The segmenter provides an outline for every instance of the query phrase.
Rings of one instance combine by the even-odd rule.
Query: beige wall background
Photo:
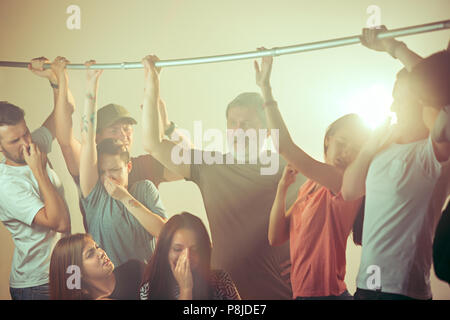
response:
[[[370,16],[366,11],[369,5],[379,5],[382,23],[391,29],[449,19],[450,4],[448,0],[414,0],[380,1],[370,0],[314,1],[292,0],[226,0],[167,0],[163,1],[147,0],[82,0],[0,0],[0,60],[15,61],[29,61],[32,57],[45,56],[52,60],[58,55],[64,56],[76,64],[95,58],[99,63],[128,62],[140,61],[145,54],[156,53],[162,59],[182,58],[248,51],[260,46],[270,47],[291,45],[359,34]],[[388,55],[371,51],[359,45],[344,47],[279,57],[275,60],[272,79],[273,91],[295,141],[317,159],[322,159],[323,137],[327,125],[340,116],[351,111],[382,115],[389,106],[388,102],[396,72],[403,66]],[[204,129],[211,128],[225,129],[225,107],[239,92],[256,90],[252,61],[232,62],[169,68],[162,71],[161,84],[162,96],[166,101],[170,118],[181,127],[192,131],[194,120],[201,120]],[[25,69],[0,68],[0,99],[9,101],[25,109],[27,123],[31,131],[41,125],[53,108],[52,93],[48,82],[35,76]],[[125,105],[136,119],[140,119],[140,106],[143,90],[143,70],[110,70],[102,75],[99,94],[99,106],[114,102]],[[189,182],[161,183],[160,191],[169,216],[184,210],[198,214],[207,225],[204,207],[198,187]],[[50,158],[66,189],[66,197],[70,207],[73,232],[84,232],[77,200],[77,192],[65,166],[59,147],[55,141]],[[411,48],[424,57],[446,47],[450,36],[449,30],[401,38]],[[1,223],[0,230],[0,299],[10,299],[8,281],[14,245],[9,233]],[[78,137],[84,88],[84,71],[69,70],[70,87],[78,104],[74,117],[75,132]],[[361,251],[349,240],[347,252],[347,272],[346,281],[350,292],[354,292]],[[65,10],[74,3],[81,8],[81,30],[70,30],[65,26],[69,15]],[[437,279],[432,271],[431,284],[435,299],[450,299],[450,287]],[[135,129],[134,155],[143,154],[140,124]],[[372,89],[374,85],[378,88],[374,95]]]

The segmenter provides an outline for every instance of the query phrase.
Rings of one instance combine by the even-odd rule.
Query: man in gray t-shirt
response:
[[[70,218],[68,209],[64,199],[64,189],[57,175],[50,167],[47,161],[46,154],[50,151],[55,127],[53,114],[47,119],[43,126],[31,134],[24,119],[24,111],[18,107],[6,102],[0,102],[0,150],[5,158],[0,164],[0,220],[11,233],[15,246],[10,276],[10,291],[12,299],[16,300],[41,299],[48,299],[48,291],[50,255],[57,237],[57,232],[65,233],[70,231]]]
[[[212,254],[212,264],[214,268],[220,268],[229,272],[243,299],[291,299],[289,251],[289,244],[277,247],[270,247],[268,240],[268,230],[270,211],[276,194],[277,186],[286,163],[280,158],[281,163],[275,175],[261,175],[261,163],[253,164],[226,164],[225,154],[223,164],[191,164],[191,180],[199,187],[202,195],[211,231],[213,247]],[[295,200],[299,189],[304,180],[299,176],[296,182],[289,190],[287,197],[287,204],[289,208]],[[203,156],[208,153],[203,151]]]
[[[291,299],[292,295],[289,280],[289,246],[270,247],[268,240],[268,228],[270,212],[284,165],[277,154],[268,155],[260,147],[264,137],[260,131],[267,128],[263,107],[263,99],[258,93],[244,93],[240,95],[229,104],[226,113],[227,131],[234,140],[229,139],[228,145],[232,152],[225,155],[219,153],[195,151],[189,150],[189,145],[182,148],[173,141],[161,140],[158,102],[159,96],[159,78],[154,63],[158,59],[154,56],[148,56],[143,61],[145,72],[145,92],[143,108],[144,148],[166,167],[198,185],[202,194],[210,227],[212,239],[212,264],[214,268],[222,268],[230,274],[237,287],[242,299]],[[292,185],[289,192],[287,205],[291,205],[304,178],[298,178],[296,184]],[[237,164],[240,158],[245,163]],[[258,138],[256,149],[254,138]],[[177,157],[182,153],[181,160]]]

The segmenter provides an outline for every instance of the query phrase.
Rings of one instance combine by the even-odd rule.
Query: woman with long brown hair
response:
[[[240,298],[234,283],[226,272],[221,270],[211,270],[211,244],[208,233],[202,221],[197,217],[187,212],[183,212],[170,218],[162,229],[153,255],[145,271],[143,284],[140,289],[140,300],[194,300],[198,299],[207,300],[236,300]]]
[[[139,299],[139,286],[142,280],[142,276],[144,268],[144,264],[137,260],[130,260],[117,268],[114,265],[103,250],[97,245],[89,234],[75,234],[68,237],[61,238],[56,245],[52,253],[50,264],[50,299],[55,300],[97,300],[102,299],[135,300]]]

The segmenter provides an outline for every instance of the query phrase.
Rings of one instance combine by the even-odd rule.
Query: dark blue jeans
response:
[[[297,297],[296,300],[353,300],[353,296],[346,290],[341,295],[337,296],[330,296],[312,297]]]
[[[10,293],[12,300],[49,300],[49,288],[48,284],[38,286],[25,288],[11,288],[10,286]]]

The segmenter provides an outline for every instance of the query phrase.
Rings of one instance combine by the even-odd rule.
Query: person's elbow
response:
[[[285,237],[280,236],[282,235],[277,235],[269,232],[268,237],[268,241],[270,245],[274,247],[282,245],[286,242],[287,238]]]

